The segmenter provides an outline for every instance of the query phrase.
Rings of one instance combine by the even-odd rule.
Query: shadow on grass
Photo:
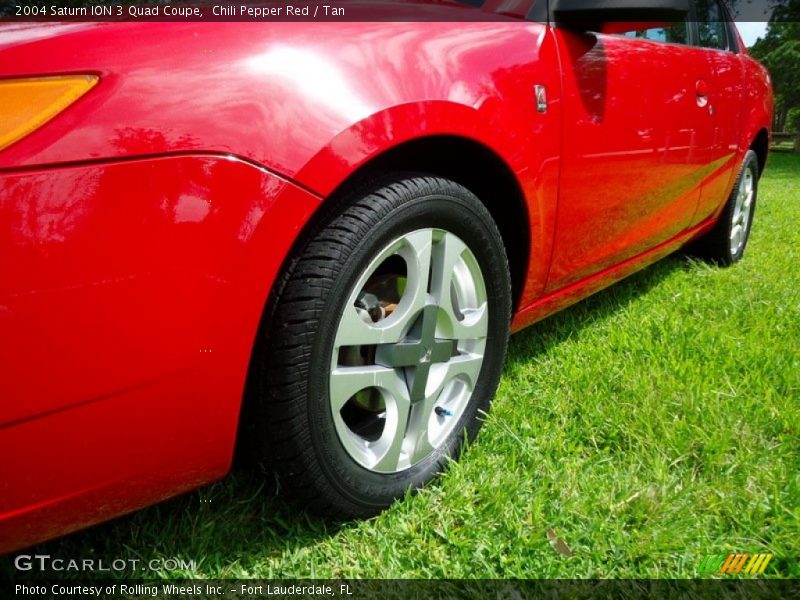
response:
[[[48,554],[53,557],[102,559],[106,563],[119,559],[136,558],[146,562],[154,558],[177,557],[198,562],[197,572],[201,574],[206,570],[232,577],[254,576],[250,568],[264,559],[296,556],[304,548],[322,543],[343,529],[357,527],[358,523],[332,523],[292,508],[282,499],[278,487],[269,475],[265,477],[253,467],[238,466],[224,480],[115,520],[27,550],[25,554]],[[508,360],[510,364],[526,361],[565,341],[591,323],[608,318],[654,288],[675,271],[690,268],[690,263],[679,254],[665,259],[646,269],[541,322],[512,338]],[[9,561],[0,561],[0,578],[33,579],[43,574],[17,573]],[[85,578],[86,574],[72,572],[50,573],[49,577]],[[101,574],[103,576],[131,576],[130,572]],[[158,573],[144,572],[133,576],[156,577]],[[263,573],[258,575],[279,577],[281,573]]]
[[[0,561],[0,579],[30,580],[40,578],[84,579],[88,576],[149,578],[169,576],[166,572],[141,571],[141,566],[153,559],[178,558],[197,562],[196,573],[228,571],[226,576],[241,577],[255,576],[247,568],[262,558],[277,557],[326,540],[346,525],[326,521],[292,508],[280,496],[277,485],[251,468],[247,469],[237,466],[224,480],[83,531],[24,550],[24,554],[49,555],[54,558],[103,560],[107,568],[114,559],[139,559],[138,572],[127,569],[121,572],[88,573],[74,572],[21,573],[16,571],[11,560],[16,553]],[[190,576],[184,571],[173,576]]]
[[[650,290],[658,286],[673,273],[692,269],[692,260],[679,251],[567,308],[550,316],[515,335],[510,340],[507,364],[515,364],[527,361],[540,353],[544,353],[575,336],[583,328],[591,324],[600,322],[622,311],[637,299],[648,294]]]

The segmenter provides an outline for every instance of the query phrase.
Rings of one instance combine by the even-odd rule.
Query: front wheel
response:
[[[690,253],[710,262],[723,266],[728,266],[741,260],[748,242],[757,200],[759,173],[759,166],[757,154],[751,150],[746,153],[739,175],[730,196],[715,227],[690,246]]]
[[[253,429],[267,465],[278,474],[283,487],[308,507],[340,517],[362,517],[377,513],[406,492],[424,485],[457,456],[465,438],[473,437],[496,389],[503,365],[508,337],[511,308],[510,276],[502,239],[487,209],[469,190],[442,178],[414,176],[379,185],[344,202],[308,236],[289,266],[272,299],[254,357],[252,402],[255,406]]]

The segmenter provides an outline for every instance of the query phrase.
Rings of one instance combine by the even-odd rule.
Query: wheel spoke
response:
[[[426,304],[431,256],[432,230],[422,230],[408,235],[399,243],[394,243],[376,259],[354,287],[354,291],[342,315],[336,337],[335,346],[368,345],[382,344],[399,342],[408,329],[409,323]],[[367,322],[355,307],[357,297],[366,284],[370,276],[383,261],[394,254],[400,255],[406,262],[408,270],[405,290],[397,308],[391,316],[377,323]]]
[[[488,308],[485,302],[481,307],[474,309],[467,309],[462,311],[463,316],[462,320],[454,320],[449,324],[452,329],[452,338],[460,340],[480,340],[486,337],[488,330]]]
[[[406,434],[408,426],[410,404],[406,401],[395,404],[394,409],[390,414],[387,410],[387,422],[383,434],[375,446],[375,461],[371,468],[380,472],[394,472],[403,466],[401,462],[406,441]]]
[[[738,219],[743,211],[743,207],[746,195],[745,186],[743,181],[739,188],[736,199],[736,202],[734,208],[734,220]]]
[[[463,265],[462,258],[467,250],[467,246],[456,236],[446,232],[441,240],[436,244],[432,258],[433,264],[431,286],[431,293],[443,313],[439,326],[443,337],[460,340],[479,339],[486,337],[488,328],[488,313],[486,301],[476,308],[466,309],[459,311],[453,303],[451,289],[457,266]]]
[[[361,367],[338,367],[332,371],[330,381],[331,406],[334,413],[334,421],[340,438],[347,451],[354,456],[358,456],[361,463],[368,467],[380,472],[392,472],[397,470],[406,433],[409,415],[410,403],[404,378],[397,370],[378,366],[365,366]],[[339,413],[346,403],[358,392],[373,387],[380,388],[386,403],[384,426],[380,437],[373,443],[360,438],[350,430]]]
[[[748,218],[750,211],[753,199],[755,195],[754,182],[754,177],[751,171],[748,171],[748,176],[746,182],[744,195],[743,210],[745,214],[745,218]]]
[[[731,245],[731,249],[733,253],[737,252],[741,243],[743,235],[743,229],[742,225],[737,223],[732,229],[730,235]]]
[[[368,388],[380,388],[389,392],[396,398],[404,399],[407,395],[407,390],[404,379],[396,370],[376,365],[348,367],[337,367],[330,373],[330,398],[332,410],[337,414],[347,402],[351,398],[358,392]]]
[[[397,321],[395,329],[401,329],[404,334],[409,324],[425,306],[428,300],[429,275],[432,256],[432,250],[433,234],[432,230],[421,230],[410,234],[404,238],[405,245],[400,253],[406,261],[408,269],[406,285],[401,301],[394,316]]]
[[[434,407],[432,401],[429,405],[427,401],[416,409],[419,413],[419,417],[415,416],[415,428],[410,429],[415,435],[409,436],[411,441],[410,448],[410,463],[414,464],[422,460],[435,451],[435,447],[430,443],[428,428],[429,419]]]
[[[337,332],[335,342],[337,348],[344,346],[370,345],[395,342],[399,341],[402,333],[398,328],[378,326],[365,321],[359,313],[354,304],[348,304],[343,312]]]
[[[474,388],[478,380],[483,363],[483,354],[471,353],[454,357],[447,364],[447,371],[444,382],[445,384],[457,377],[464,377],[468,380],[470,388]]]
[[[431,292],[438,305],[446,310],[452,310],[450,288],[455,267],[467,247],[457,236],[446,232],[436,246],[432,259],[433,263],[431,287]]]

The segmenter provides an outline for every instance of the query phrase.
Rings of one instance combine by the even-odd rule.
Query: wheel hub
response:
[[[410,379],[410,402],[415,403],[425,400],[425,390],[432,364],[447,363],[453,355],[455,347],[455,340],[440,339],[435,338],[435,331],[439,308],[436,304],[430,303],[422,310],[412,331],[419,330],[397,343],[384,344],[378,347],[376,355],[376,363],[391,368],[413,369]]]

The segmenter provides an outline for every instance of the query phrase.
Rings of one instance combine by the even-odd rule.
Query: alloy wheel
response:
[[[350,457],[363,467],[376,473],[394,473],[408,469],[435,453],[458,425],[478,380],[484,360],[489,317],[489,306],[484,278],[475,255],[459,237],[441,229],[421,229],[400,236],[378,253],[358,278],[345,305],[335,336],[329,379],[330,406],[339,440]]]
[[[755,197],[755,174],[753,166],[749,165],[745,170],[740,179],[739,186],[733,210],[730,232],[730,250],[732,257],[739,254],[746,242],[751,218],[753,211],[753,201]]]

